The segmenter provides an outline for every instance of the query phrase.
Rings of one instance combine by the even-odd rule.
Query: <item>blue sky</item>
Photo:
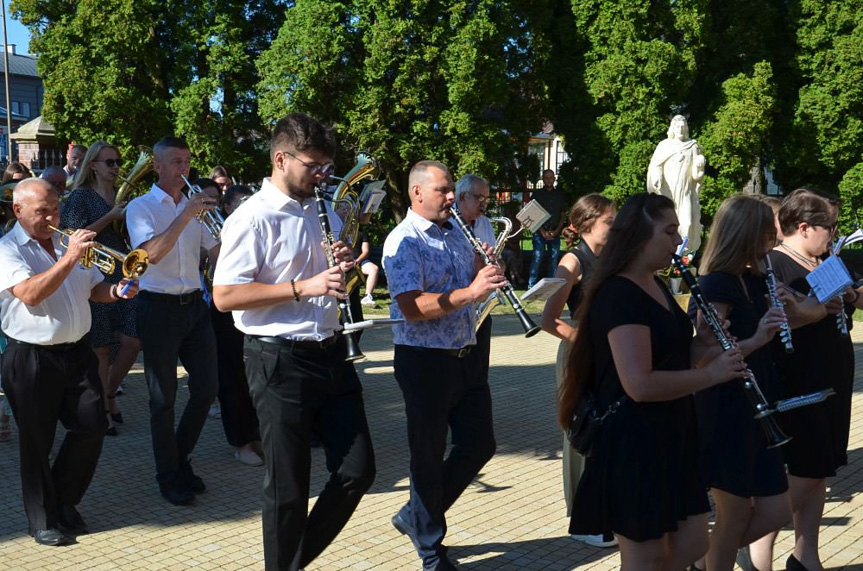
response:
[[[28,47],[30,34],[26,28],[19,22],[11,18],[7,12],[7,34],[8,44],[16,44],[16,53],[23,54],[29,53]],[[2,44],[2,37],[0,37],[0,44]],[[7,10],[8,8],[8,1],[7,3]]]

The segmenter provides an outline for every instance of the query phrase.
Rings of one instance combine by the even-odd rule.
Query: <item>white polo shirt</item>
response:
[[[321,244],[322,235],[314,198],[298,202],[279,190],[268,178],[264,178],[261,190],[249,198],[227,219],[222,232],[222,244],[213,282],[215,286],[255,283],[272,284],[308,279],[328,268],[327,258]],[[232,311],[236,328],[247,334],[265,336],[277,336],[297,340],[321,340],[331,336],[340,328],[336,299],[329,296],[320,296],[253,309]],[[328,206],[329,221],[334,235],[338,236],[342,223]]]
[[[198,220],[192,219],[186,225],[175,244],[158,264],[151,263],[139,280],[140,289],[152,292],[176,295],[201,290],[199,271],[201,247],[210,250],[218,243]],[[184,194],[176,205],[174,199],[155,183],[149,192],[131,202],[127,207],[126,221],[132,247],[137,248],[145,242],[165,232],[184,209],[188,201]]]
[[[0,240],[0,326],[7,336],[24,342],[41,345],[50,345],[77,342],[91,329],[91,313],[88,301],[95,286],[105,280],[99,269],[77,265],[56,291],[38,305],[30,307],[12,294],[12,288],[25,280],[49,270],[57,261],[17,223],[12,230]],[[59,238],[55,235],[52,239],[55,255],[60,258],[66,250],[59,244]]]

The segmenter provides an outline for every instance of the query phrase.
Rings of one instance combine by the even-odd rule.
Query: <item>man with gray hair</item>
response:
[[[57,192],[61,196],[65,194],[67,190],[67,178],[66,171],[61,167],[54,165],[52,165],[43,170],[39,178],[48,181]]]
[[[0,242],[0,265],[5,269],[0,276],[0,322],[9,342],[1,363],[4,388],[19,428],[20,456],[23,500],[31,534],[39,544],[53,546],[70,543],[69,535],[87,533],[85,522],[75,507],[81,500],[95,471],[107,425],[97,359],[85,337],[91,326],[91,314],[87,299],[106,304],[134,297],[138,287],[125,278],[118,284],[107,283],[98,269],[82,267],[79,263],[86,250],[94,246],[95,232],[79,229],[69,236],[65,249],[52,227],[60,224],[59,197],[47,181],[30,177],[17,185],[13,197],[13,207],[18,223]],[[52,466],[49,458],[58,419],[69,429]]]

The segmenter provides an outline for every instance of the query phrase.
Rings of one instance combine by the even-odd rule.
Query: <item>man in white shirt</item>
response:
[[[63,168],[66,174],[67,178],[75,176],[87,152],[87,147],[79,144],[75,144],[70,146],[67,151],[66,158],[67,163]]]
[[[265,565],[268,571],[297,570],[307,565],[325,549],[345,525],[375,476],[374,456],[362,398],[362,388],[353,364],[346,361],[347,348],[338,318],[337,301],[346,298],[344,273],[352,264],[350,248],[338,240],[332,247],[336,266],[329,268],[313,192],[331,173],[335,144],[330,130],[308,115],[293,112],[279,121],[274,128],[270,146],[272,176],[264,180],[260,191],[245,201],[227,220],[222,233],[223,245],[214,278],[214,300],[220,311],[232,310],[236,326],[246,334],[244,350],[249,388],[258,413],[265,456],[263,527]],[[309,513],[310,441],[313,435],[322,442],[331,476]],[[330,209],[328,213],[334,236],[338,234],[337,218]]]
[[[208,306],[204,299],[198,272],[201,248],[208,249],[213,260],[218,256],[218,242],[195,217],[200,211],[217,207],[218,202],[198,192],[188,199],[183,192],[185,185],[182,176],[188,176],[191,156],[188,146],[182,139],[167,136],[154,145],[154,168],[159,178],[149,192],[129,203],[126,219],[132,246],[148,251],[150,264],[146,273],[141,276],[137,318],[139,336],[144,356],[144,367],[150,395],[150,421],[158,484],[163,497],[174,505],[186,505],[194,501],[195,495],[207,490],[203,480],[192,471],[189,457],[198,439],[217,391],[216,345]],[[177,358],[188,372],[189,399],[175,432],[175,404],[177,389]]]
[[[132,284],[125,294],[120,294],[128,279],[115,285],[108,283],[96,268],[83,268],[79,263],[86,250],[94,245],[95,231],[77,230],[68,240],[68,247],[63,249],[59,238],[49,226],[58,226],[60,222],[58,194],[47,181],[31,178],[20,182],[14,190],[13,207],[18,223],[0,242],[0,319],[9,344],[1,362],[4,388],[19,428],[20,456],[23,498],[31,534],[39,544],[56,546],[70,543],[69,535],[86,534],[86,525],[75,507],[81,500],[95,471],[107,425],[97,359],[85,337],[92,325],[88,299],[104,304],[134,297],[138,287]],[[52,467],[49,459],[58,418],[68,431]]]

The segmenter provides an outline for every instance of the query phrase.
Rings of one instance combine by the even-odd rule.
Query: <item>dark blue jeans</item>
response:
[[[446,555],[443,540],[447,530],[445,514],[492,456],[496,448],[493,430],[491,397],[487,378],[483,376],[483,351],[475,347],[467,356],[460,358],[404,345],[396,345],[394,357],[395,376],[404,397],[410,450],[410,500],[400,513],[402,519],[410,523],[416,533],[418,553],[423,560],[424,569],[434,569]],[[451,432],[452,448],[446,457],[448,428]]]
[[[543,277],[549,277],[554,275],[559,256],[560,246],[560,238],[556,237],[551,240],[545,240],[538,231],[532,238],[533,250],[530,271],[528,287],[532,287]],[[548,262],[548,269],[546,276],[539,276],[539,271],[542,259],[547,250],[550,254]]]

